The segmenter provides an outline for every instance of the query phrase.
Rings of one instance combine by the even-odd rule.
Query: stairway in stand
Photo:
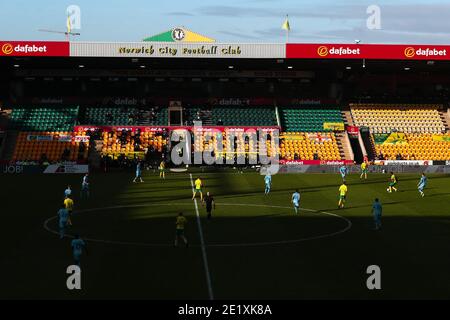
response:
[[[346,138],[346,132],[336,132],[335,134],[340,153],[341,159],[350,160],[354,160],[352,155],[351,146],[350,146],[348,141]]]
[[[140,108],[138,112],[139,118],[138,116],[137,123],[138,125],[143,126],[148,126],[152,125],[152,121],[150,120],[152,116],[151,110]]]
[[[354,126],[353,117],[352,119],[351,111],[349,110],[343,110],[342,112],[341,110],[342,117],[344,120],[344,124],[347,126]]]
[[[445,130],[448,131],[450,130],[450,109],[445,110],[447,111],[439,111],[440,116],[445,127]]]
[[[202,120],[203,125],[208,126],[215,125],[217,125],[212,122],[212,110],[208,109],[201,109],[200,112],[201,122]]]
[[[96,168],[100,168],[101,164],[101,154],[103,146],[103,140],[93,140],[91,143],[89,151],[88,160],[89,164],[93,167]]]

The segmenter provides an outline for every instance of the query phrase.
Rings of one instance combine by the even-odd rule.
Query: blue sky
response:
[[[0,40],[64,40],[63,35],[38,32],[39,28],[65,31],[65,13],[68,6],[73,4],[81,7],[81,36],[76,40],[85,41],[140,41],[145,37],[165,31],[176,26],[182,26],[215,39],[219,42],[262,42],[279,43],[285,41],[285,33],[281,28],[285,15],[289,14],[291,27],[290,42],[319,42],[348,43],[358,39],[365,43],[414,43],[445,44],[450,43],[450,1],[426,0],[333,0],[202,0],[157,0],[15,0],[11,1],[0,0]],[[366,25],[367,16],[366,10],[369,5],[378,5],[381,10],[381,30],[369,30]]]

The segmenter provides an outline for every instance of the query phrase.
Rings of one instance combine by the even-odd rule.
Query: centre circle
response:
[[[66,237],[73,237],[73,229],[86,241],[114,245],[153,247],[172,247],[175,230],[175,217],[179,211],[185,212],[188,222],[186,229],[186,235],[190,238],[198,238],[199,230],[196,220],[199,220],[205,241],[205,247],[241,247],[283,245],[292,244],[337,236],[349,230],[352,225],[351,221],[344,217],[336,214],[323,211],[304,208],[300,209],[301,214],[295,215],[293,207],[258,204],[217,203],[218,208],[226,208],[228,215],[213,215],[212,220],[207,220],[204,207],[199,205],[198,218],[192,202],[185,203],[158,203],[131,205],[122,205],[87,209],[76,212],[73,218],[74,226],[68,229]],[[44,228],[51,233],[59,235],[56,216],[47,219],[44,223]],[[112,239],[114,235],[122,233],[125,226],[129,228],[128,238],[134,239],[116,240]],[[152,211],[148,212],[142,210],[146,208],[172,208],[163,212]],[[164,236],[164,240],[160,238],[151,243],[147,240],[156,234]],[[257,213],[248,214],[244,211],[250,208],[256,208]],[[201,244],[194,241],[191,246],[195,247]]]

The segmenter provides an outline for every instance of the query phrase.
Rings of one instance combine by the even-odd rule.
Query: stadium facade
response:
[[[450,160],[449,108],[448,95],[450,84],[446,74],[450,68],[450,46],[385,44],[309,44],[217,43],[212,40],[208,42],[60,42],[38,41],[0,41],[0,58],[3,62],[0,83],[3,114],[0,125],[2,138],[2,158],[4,162],[37,161],[45,159],[54,162],[61,161],[61,154],[65,152],[65,161],[87,162],[95,151],[101,156],[124,157],[155,153],[160,157],[171,148],[168,137],[173,130],[193,127],[195,119],[203,121],[204,131],[192,130],[192,134],[203,134],[214,127],[226,135],[237,130],[279,128],[281,140],[277,151],[283,164],[309,164],[334,165],[360,163],[366,159],[377,164],[412,164],[416,165],[445,164]],[[93,132],[97,132],[95,145],[89,142]],[[203,141],[197,146],[201,150],[211,145]]]
[[[38,41],[0,41],[0,56],[21,57],[36,57],[40,56],[55,57],[123,57],[142,58],[146,57],[165,58],[223,58],[272,59],[362,59],[387,60],[450,60],[450,46],[442,45],[355,44],[307,44],[229,43],[184,43],[152,42],[60,42]]]

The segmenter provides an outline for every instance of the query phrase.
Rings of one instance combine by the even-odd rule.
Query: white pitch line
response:
[[[209,297],[210,300],[214,300],[213,290],[212,287],[210,273],[208,265],[207,255],[203,235],[201,223],[200,216],[197,203],[197,199],[194,199],[194,203],[196,212],[197,222],[199,233],[202,251],[203,260],[205,271],[208,289]],[[190,174],[190,181],[193,193],[194,191],[195,193],[192,175],[193,174]]]

